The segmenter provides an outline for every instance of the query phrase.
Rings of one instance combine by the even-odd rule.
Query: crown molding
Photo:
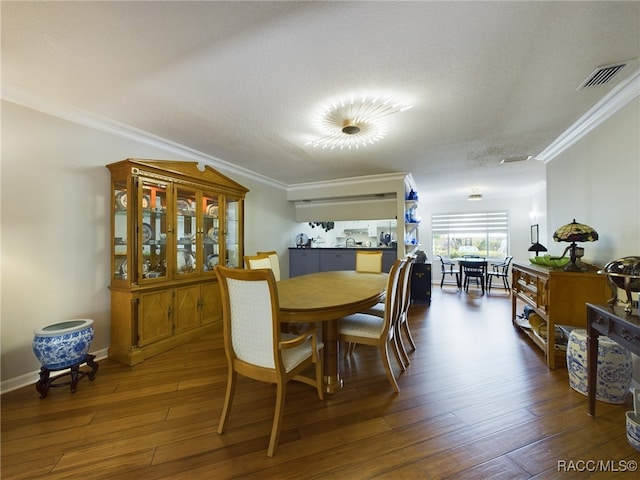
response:
[[[560,154],[601,124],[612,115],[621,109],[631,101],[640,95],[640,69],[637,70],[615,87],[570,127],[540,153],[534,158],[548,163]]]
[[[194,160],[215,168],[243,176],[279,189],[286,190],[286,184],[194,149],[106,117],[99,116],[89,112],[72,108],[61,103],[35,96],[30,92],[4,80],[3,79],[0,96],[3,100],[23,106],[82,126],[141,143],[156,148],[170,152],[184,159]]]
[[[406,179],[408,174],[404,172],[393,172],[389,173],[342,178],[330,180],[292,184],[287,187],[287,201],[310,201],[325,200],[329,198],[364,198],[371,195],[380,196],[386,194],[392,194],[397,197],[404,196]]]
[[[301,190],[305,190],[311,187],[319,187],[352,186],[356,184],[362,184],[377,183],[381,181],[395,181],[400,180],[404,181],[408,174],[404,172],[392,172],[390,173],[369,175],[363,176],[349,177],[331,180],[299,183],[289,185],[288,189],[292,191]]]

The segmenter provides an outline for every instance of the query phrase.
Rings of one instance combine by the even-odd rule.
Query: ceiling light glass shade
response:
[[[324,136],[304,144],[325,149],[359,149],[375,143],[385,137],[388,131],[385,120],[388,116],[411,108],[413,106],[394,102],[390,98],[382,100],[378,97],[363,95],[365,96],[341,100],[326,107],[318,114],[318,118],[315,123],[318,130],[322,132]]]

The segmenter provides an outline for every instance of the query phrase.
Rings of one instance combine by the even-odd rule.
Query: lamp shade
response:
[[[577,223],[574,218],[572,223],[563,226],[557,229],[553,235],[553,239],[558,242],[593,242],[599,239],[597,231],[588,225]]]
[[[537,242],[535,243],[533,243],[528,249],[528,251],[532,252],[536,252],[536,254],[539,252],[544,252],[548,251],[546,247],[543,245]]]

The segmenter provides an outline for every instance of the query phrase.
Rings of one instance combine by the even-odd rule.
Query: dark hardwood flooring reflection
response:
[[[358,345],[354,356],[341,362],[345,389],[322,403],[310,387],[293,383],[289,388],[280,445],[273,459],[266,456],[275,399],[274,387],[241,378],[226,434],[216,434],[226,381],[226,363],[220,334],[210,334],[191,344],[157,356],[131,368],[103,359],[95,381],[82,380],[73,396],[66,388],[52,389],[46,399],[41,400],[33,385],[2,395],[1,479],[14,479],[297,479],[477,479],[636,478],[633,473],[617,470],[621,461],[640,461],[640,454],[629,446],[625,437],[625,412],[632,406],[598,403],[598,417],[587,417],[587,398],[569,389],[566,369],[547,370],[541,352],[510,324],[510,298],[499,288],[486,295],[458,293],[454,287],[434,288],[432,305],[414,304],[410,311],[410,323],[418,349],[410,354],[411,366],[399,377],[400,395],[393,395],[375,349]],[[582,461],[603,461],[610,469],[585,469]]]

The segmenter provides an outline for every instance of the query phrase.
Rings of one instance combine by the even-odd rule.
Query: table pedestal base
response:
[[[70,368],[69,371],[50,378],[51,371],[58,371],[63,369],[51,370],[41,366],[40,378],[35,386],[40,395],[41,400],[46,397],[50,387],[56,388],[70,385],[71,393],[75,393],[78,381],[85,376],[88,376],[89,380],[94,381],[99,365],[94,362],[95,355],[87,354],[83,360],[64,369]],[[86,362],[92,371],[82,371],[79,367]],[[70,376],[71,380],[64,382],[55,382],[59,379],[66,376]]]
[[[335,376],[323,375],[323,381],[324,393],[330,394],[334,394],[340,391],[343,387],[343,381],[338,374]]]
[[[323,376],[323,382],[324,392],[328,394],[334,394],[340,391],[343,387],[343,382],[340,377],[338,361],[339,355],[338,326],[338,320],[329,320],[323,324],[322,330],[324,347],[323,350],[323,369],[325,373]]]

